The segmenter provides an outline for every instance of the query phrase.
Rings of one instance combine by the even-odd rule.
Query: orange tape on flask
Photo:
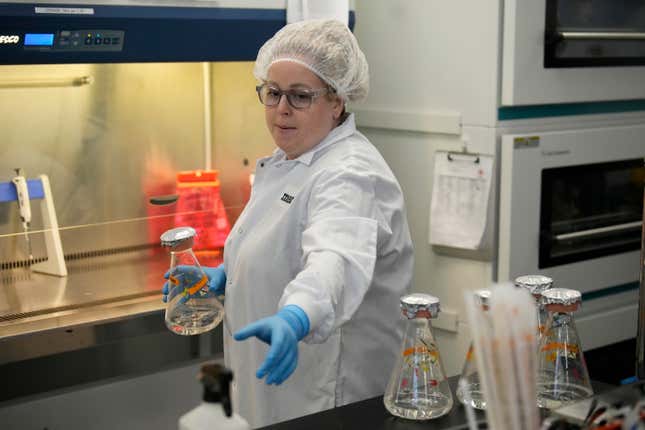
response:
[[[199,291],[208,281],[208,280],[207,276],[203,276],[197,283],[190,287],[189,287],[184,290],[184,295],[192,295]]]
[[[431,356],[436,358],[438,355],[436,351],[434,350],[428,349],[427,347],[423,346],[416,346],[418,347],[413,347],[405,349],[402,354],[404,357],[415,353],[420,354],[427,354]]]
[[[543,346],[541,350],[543,351],[558,350],[568,350],[575,354],[577,354],[579,349],[577,345],[573,344],[564,343],[556,342],[552,342]]]

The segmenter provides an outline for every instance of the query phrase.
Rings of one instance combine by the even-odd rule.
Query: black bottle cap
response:
[[[233,375],[232,371],[219,364],[210,363],[202,365],[199,378],[204,387],[203,401],[210,403],[221,403],[226,416],[229,417],[232,415],[232,406],[230,394],[230,384],[233,379]]]

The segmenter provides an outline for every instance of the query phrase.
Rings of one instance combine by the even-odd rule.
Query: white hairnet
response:
[[[369,89],[369,74],[367,61],[354,36],[346,25],[336,20],[306,20],[287,25],[280,30],[269,40],[259,50],[254,69],[254,76],[260,80],[267,80],[268,69],[275,61],[293,61],[305,66],[335,90],[337,94],[346,101],[360,101],[367,96]]]

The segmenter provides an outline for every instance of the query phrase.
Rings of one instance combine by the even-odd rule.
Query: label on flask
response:
[[[559,352],[564,353],[567,358],[574,359],[577,357],[579,350],[578,346],[575,344],[564,343],[558,342],[551,342],[543,346],[541,350],[543,352],[548,352],[546,359],[551,362],[555,362]]]
[[[203,276],[200,280],[191,286],[185,287],[183,294],[186,295],[192,295],[199,291],[208,281],[207,276]],[[171,275],[168,279],[175,285],[179,285],[180,281],[175,277]]]

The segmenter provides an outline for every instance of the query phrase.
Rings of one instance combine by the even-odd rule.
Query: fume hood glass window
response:
[[[195,224],[199,214],[217,227],[223,217],[212,220],[209,211],[196,204],[195,194],[204,198],[197,203],[214,202],[226,212],[229,225],[237,219],[250,194],[250,177],[256,159],[271,153],[273,145],[265,125],[263,109],[257,100],[251,62],[187,63],[132,63],[0,66],[0,134],[3,138],[0,163],[0,182],[10,181],[17,166],[29,180],[43,174],[48,176],[65,256],[71,258],[158,247],[160,233],[177,225]],[[0,203],[0,267],[29,261],[16,202]],[[42,236],[43,223],[36,200],[32,209],[30,244],[35,258],[46,258],[46,249]],[[148,202],[152,196],[182,195],[177,203],[156,207]],[[189,175],[205,169],[217,171],[206,187]],[[206,142],[206,129],[210,131],[210,142]]]
[[[641,0],[547,0],[545,43],[545,67],[645,65],[645,3]]]
[[[542,171],[542,187],[540,227],[540,245],[539,268],[545,268],[614,254],[639,249],[643,209],[643,184],[645,180],[645,170],[642,159],[547,169]]]
[[[212,266],[220,265],[225,235],[243,209],[251,193],[250,176],[258,158],[272,153],[274,146],[264,120],[264,109],[257,99],[252,62],[182,63],[131,63],[0,66],[0,185],[10,185],[17,166],[29,180],[47,175],[68,277],[39,273],[34,265],[50,259],[49,236],[40,200],[31,200],[32,222],[26,231],[21,221],[17,201],[0,201],[0,319],[13,324],[37,316],[40,326],[60,323],[55,315],[62,310],[89,318],[95,306],[102,307],[96,318],[112,318],[107,309],[115,310],[119,319],[144,307],[146,312],[163,306],[158,296],[170,258],[159,246],[160,235],[171,227],[188,225],[201,229],[202,247],[193,246],[201,264]],[[164,206],[151,205],[149,200],[170,201]],[[178,201],[162,198],[177,195]]]

